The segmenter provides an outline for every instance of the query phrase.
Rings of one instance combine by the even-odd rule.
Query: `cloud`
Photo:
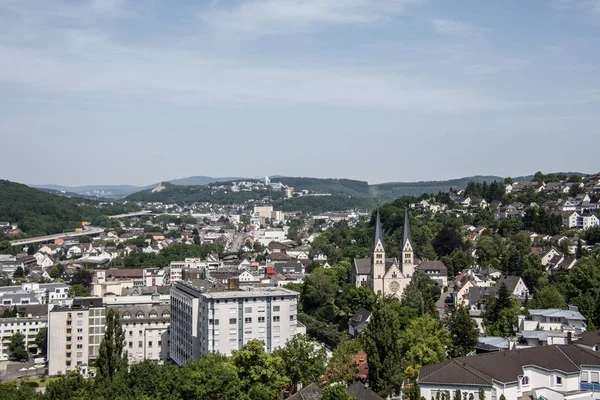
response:
[[[480,30],[469,24],[457,20],[447,19],[433,19],[431,22],[436,32],[445,35],[468,36],[476,36],[480,35]]]
[[[218,4],[222,7],[212,7],[200,14],[199,19],[205,29],[218,34],[241,34],[259,36],[303,31],[321,26],[367,24],[377,22],[389,16],[404,12],[408,6],[424,2],[422,0],[248,0],[239,2],[234,8],[229,8],[222,3]]]
[[[583,12],[587,14],[592,14],[600,17],[600,0],[555,0],[554,4],[556,8],[564,10],[568,10],[572,11]]]

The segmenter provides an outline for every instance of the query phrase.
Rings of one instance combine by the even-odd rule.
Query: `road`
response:
[[[153,213],[152,211],[148,210],[143,210],[141,211],[115,215],[111,216],[108,216],[109,219],[115,219],[132,217],[152,215]]]
[[[59,238],[69,238],[85,236],[94,235],[104,232],[104,228],[98,227],[94,227],[88,226],[87,228],[81,231],[66,232],[58,234],[36,237],[31,238],[21,239],[10,241],[11,246],[18,246],[36,243],[40,243],[52,241]]]
[[[228,247],[228,252],[233,253],[238,252],[241,247],[243,243],[243,238],[244,240],[245,236],[243,232],[237,232],[233,234],[233,238],[231,243]]]

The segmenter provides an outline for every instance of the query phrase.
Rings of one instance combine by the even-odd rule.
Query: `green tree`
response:
[[[16,278],[21,278],[25,277],[25,272],[23,268],[24,267],[18,266],[15,270],[13,274],[13,277]]]
[[[8,349],[11,356],[12,357],[19,361],[28,361],[28,353],[25,342],[25,337],[21,332],[16,332],[11,336],[11,340]]]
[[[371,319],[360,338],[363,344],[363,348],[368,355],[369,375],[369,381],[375,391],[384,395],[388,395],[393,391],[400,393],[403,374],[402,361],[402,344],[400,334],[404,329],[416,316],[416,310],[401,305],[397,300],[379,295],[372,314]]]
[[[105,333],[100,345],[98,358],[96,361],[97,373],[99,378],[110,383],[116,376],[127,370],[127,359],[125,349],[125,333],[123,329],[117,313],[114,309],[109,308],[106,318],[106,324]]]
[[[183,370],[173,372],[181,375],[181,397],[185,399],[189,398],[222,400],[243,398],[242,384],[236,368],[231,359],[219,354],[210,354],[202,357],[199,361],[189,363],[184,366]],[[149,396],[155,396],[150,391]],[[179,389],[175,386],[174,390]]]
[[[550,309],[548,308],[566,309],[567,305],[564,297],[556,287],[550,285],[544,287],[540,289],[535,289],[533,299],[529,300],[528,308],[535,309]]]
[[[317,349],[314,342],[307,335],[297,335],[288,341],[284,347],[279,349],[275,352],[275,356],[279,356],[283,360],[284,368],[284,374],[288,377],[292,391],[295,392],[297,386],[300,382],[304,387],[313,382],[318,382],[320,376],[324,373],[326,365],[327,357],[325,348]]]
[[[456,390],[454,397],[454,400],[462,400],[462,394],[460,390]]]
[[[80,297],[87,297],[91,296],[91,290],[81,284],[73,284],[70,288],[68,292],[68,296],[71,298]]]
[[[499,400],[506,400],[506,396],[505,398],[504,394],[501,395]]]
[[[449,331],[445,328],[439,320],[429,315],[425,314],[411,322],[401,336],[401,354],[403,354],[403,362],[417,369],[424,365],[440,362],[446,358],[446,347],[451,343]]]
[[[52,266],[48,271],[49,275],[54,279],[61,278],[64,271],[64,267],[60,264],[59,264]]]
[[[347,384],[354,382],[357,378],[357,370],[358,364],[354,361],[353,356],[360,351],[361,344],[359,339],[342,341],[334,350],[328,365],[328,374],[327,378],[328,382],[333,383],[339,382]]]
[[[479,337],[479,333],[476,322],[471,318],[466,307],[459,305],[446,322],[450,334],[451,342],[448,348],[448,353],[449,357],[460,357],[465,356],[473,351],[478,342]]]
[[[443,257],[451,254],[454,250],[462,248],[463,244],[460,234],[457,231],[450,227],[443,227],[438,233],[434,239],[432,243],[434,249],[438,256],[439,257]]]
[[[284,374],[284,361],[279,357],[265,352],[264,345],[262,341],[254,339],[250,341],[239,350],[233,352],[232,357],[233,364],[236,366],[241,382],[242,393],[250,393],[252,398],[268,396],[267,399],[276,399],[282,397],[282,390],[289,380]]]
[[[351,400],[356,398],[351,396],[347,393],[346,388],[343,384],[337,384],[335,385],[327,386],[322,390],[321,400]]]
[[[47,328],[44,327],[39,330],[36,335],[35,342],[40,353],[45,355],[47,352]]]
[[[339,288],[334,280],[325,270],[326,269],[319,268],[305,278],[302,295],[303,309],[306,310],[310,310],[333,302],[337,293]]]
[[[437,315],[436,302],[440,297],[441,289],[438,284],[425,274],[415,273],[412,277],[410,283],[405,287],[402,298],[402,303],[406,306],[418,309],[420,314],[424,314],[427,313],[433,316]]]
[[[479,394],[479,400],[485,400],[486,396],[485,395],[485,390],[481,387],[480,387],[478,392]]]

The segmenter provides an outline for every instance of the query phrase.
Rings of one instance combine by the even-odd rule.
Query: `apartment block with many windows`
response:
[[[205,281],[185,282],[181,281],[176,283],[171,292],[171,313],[172,317],[170,350],[171,358],[180,365],[191,359],[198,359],[201,354],[216,353],[231,355],[233,350],[238,350],[250,340],[258,339],[263,341],[267,352],[271,352],[277,348],[284,346],[287,341],[297,334],[306,332],[306,328],[297,321],[297,293],[287,289],[269,286],[249,286],[226,289]]]

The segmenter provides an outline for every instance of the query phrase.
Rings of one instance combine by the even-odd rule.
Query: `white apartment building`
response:
[[[418,381],[422,396],[427,399],[437,398],[438,393],[448,393],[452,399],[459,389],[463,398],[467,398],[471,393],[477,399],[480,388],[484,390],[486,399],[498,400],[503,394],[507,400],[541,399],[560,400],[591,400],[600,398],[600,354],[575,344],[557,345],[488,353],[474,356],[456,358],[439,363],[424,366],[420,369]]]
[[[47,328],[47,313],[48,307],[45,305],[35,305],[33,306],[25,306],[19,307],[17,316],[8,318],[0,318],[0,361],[5,361],[9,359],[10,354],[8,350],[11,340],[13,334],[19,332],[25,336],[25,341],[27,350],[35,354],[38,350],[35,341],[37,335],[41,328]]]
[[[100,344],[105,332],[105,317],[109,308],[113,308],[119,313],[126,340],[125,346],[129,362],[136,363],[146,360],[159,361],[168,359],[168,333],[170,317],[169,296],[156,294],[151,296],[111,296],[104,298],[75,298],[71,306],[55,306],[48,314],[48,361],[49,375],[64,374],[80,368],[82,374],[87,375],[92,361],[97,358]]]
[[[215,288],[213,284],[205,281],[187,282],[180,281],[176,283],[171,292],[171,313],[172,317],[170,349],[170,356],[177,364],[182,365],[189,360],[198,359],[201,354],[216,353],[231,355],[233,350],[238,350],[250,340],[257,339],[264,341],[266,351],[270,352],[283,345],[295,335],[306,332],[306,328],[297,321],[297,293],[283,288],[250,286],[231,289]]]
[[[263,230],[258,230],[254,231],[254,237],[255,241],[257,241],[262,245],[266,247],[273,241],[280,242],[286,240],[286,232],[282,229],[265,229]]]
[[[106,311],[101,298],[82,298],[73,300],[72,306],[54,306],[48,314],[48,375],[66,374],[79,368],[85,376],[89,371],[90,362],[96,359],[99,353],[99,348],[104,332]]]

